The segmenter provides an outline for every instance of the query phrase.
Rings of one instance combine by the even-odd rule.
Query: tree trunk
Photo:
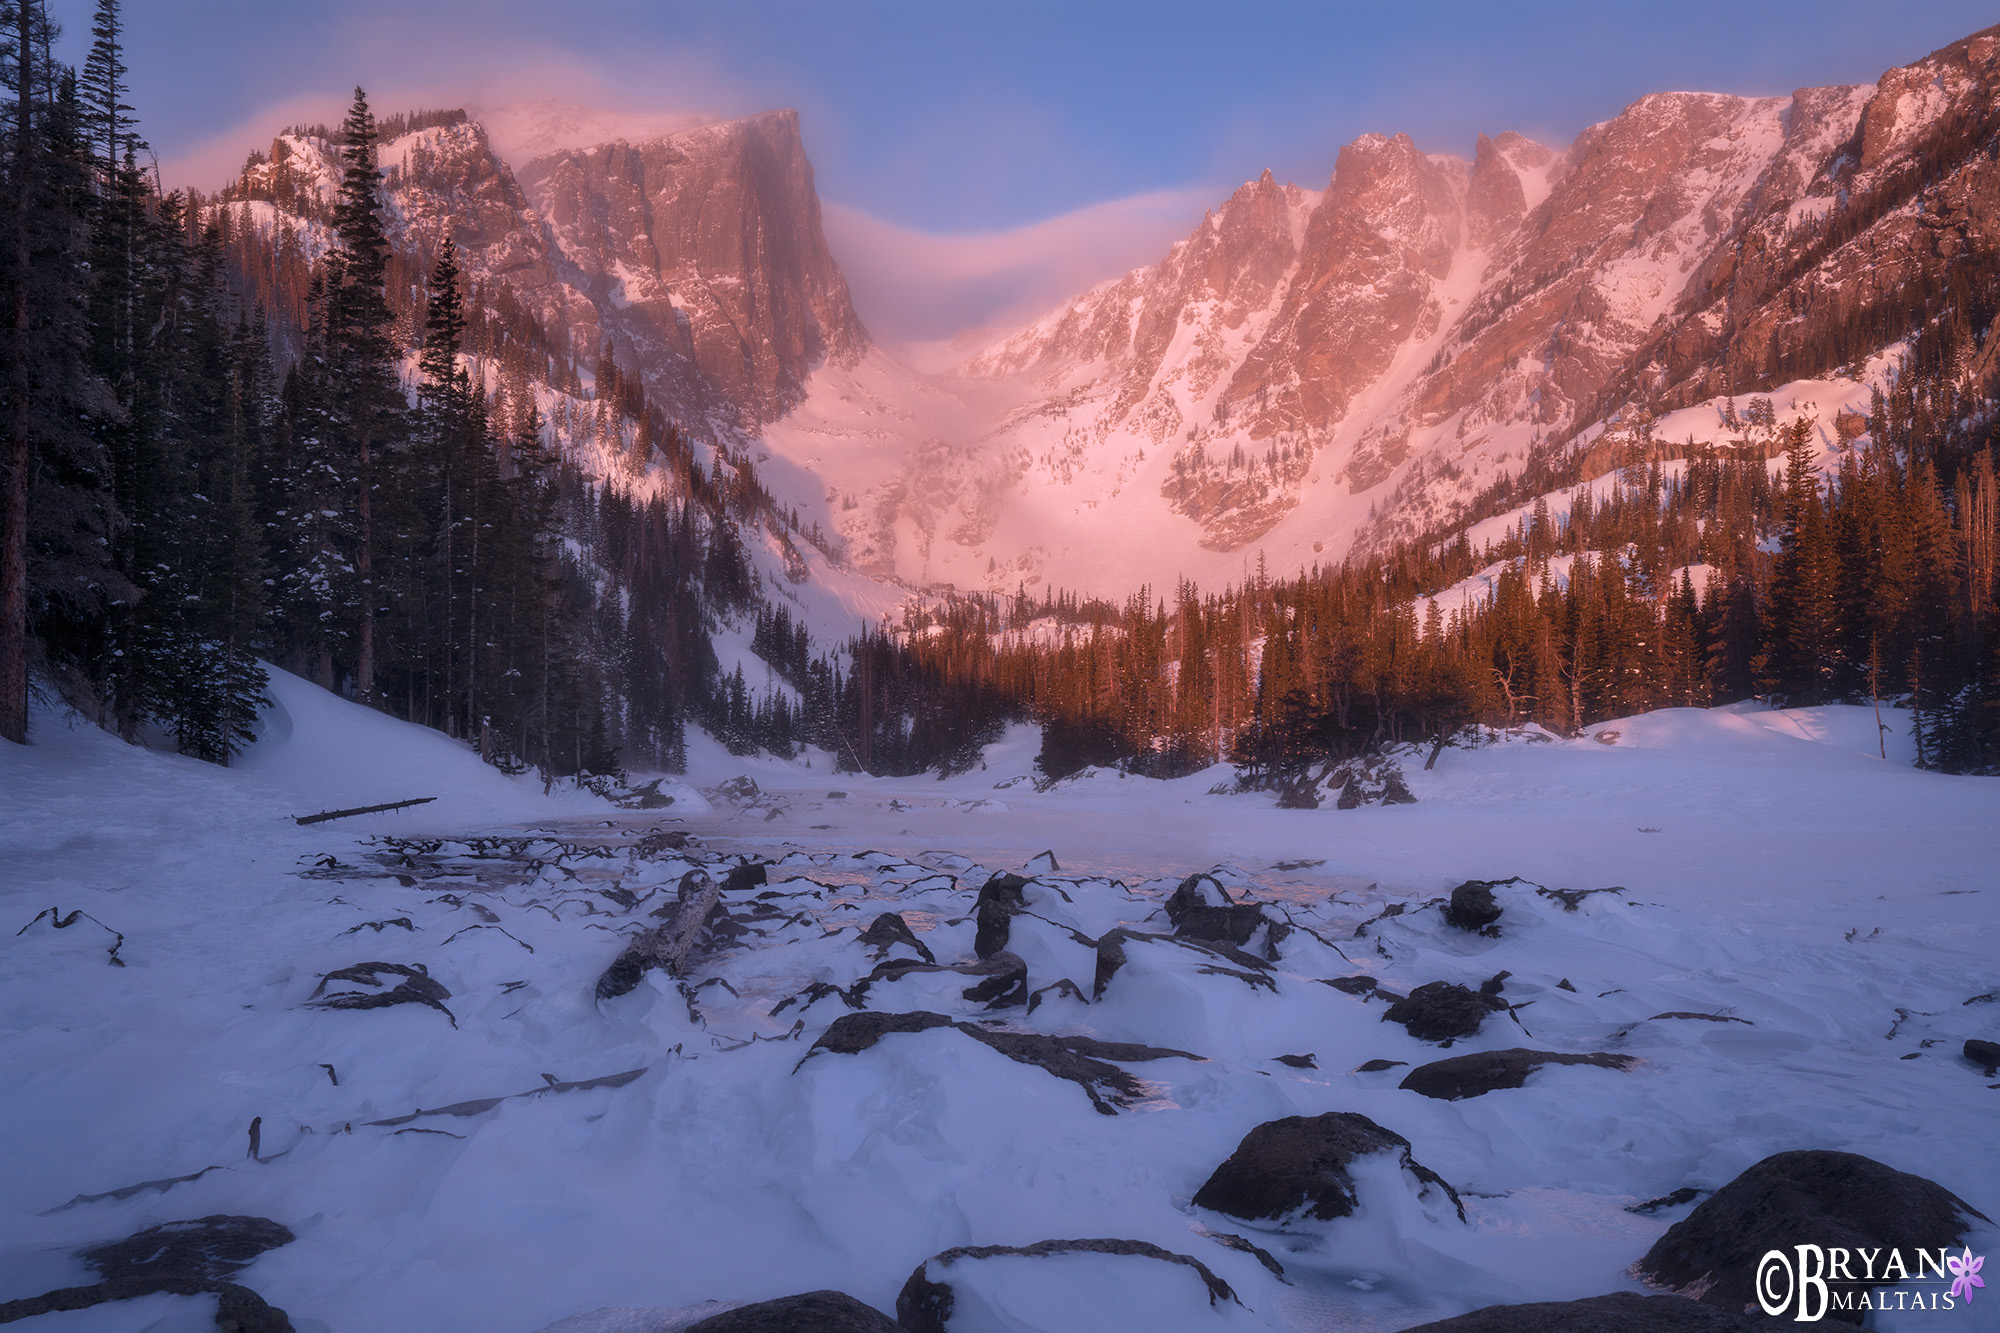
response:
[[[359,584],[360,617],[357,629],[357,697],[363,705],[373,706],[375,701],[375,654],[374,631],[376,595],[372,580],[372,488],[371,443],[368,430],[363,430],[359,447],[359,497],[357,513],[358,545],[356,571]]]
[[[14,287],[9,342],[7,469],[4,508],[0,508],[0,737],[21,745],[27,741],[27,526],[31,460],[28,399],[31,379],[26,361],[32,320],[27,288],[29,269],[28,219],[33,177],[32,125],[32,6],[23,2],[17,6],[17,60],[14,224],[11,238]]]

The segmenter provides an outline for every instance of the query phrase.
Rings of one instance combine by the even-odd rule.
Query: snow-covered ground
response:
[[[1913,771],[1897,713],[1883,760],[1869,709],[1667,711],[1592,727],[1589,736],[1445,750],[1432,772],[1405,764],[1414,806],[1278,811],[1269,795],[1212,795],[1226,769],[1168,783],[1098,774],[1036,792],[1033,729],[1018,728],[959,778],[873,779],[691,746],[693,798],[641,813],[493,773],[456,742],[367,713],[281,675],[266,739],[229,771],[142,750],[43,712],[31,747],[0,749],[0,1302],[94,1279],[74,1252],[169,1220],[238,1213],[275,1219],[297,1235],[238,1276],[306,1330],[660,1330],[725,1304],[834,1286],[888,1312],[912,1271],[946,1248],[1101,1236],[1147,1242],[1204,1263],[1236,1296],[1211,1304],[1194,1269],[1130,1256],[1001,1257],[929,1270],[957,1284],[952,1329],[1397,1329],[1489,1304],[1638,1288],[1627,1269],[1686,1207],[1639,1215],[1626,1208],[1686,1186],[1711,1190],[1776,1150],[1838,1147],[1935,1180],[2000,1218],[1999,1091],[1957,1052],[1966,1037],[2000,1038],[2000,975],[2000,782]],[[1357,1111],[1396,1133],[1464,1198],[1466,1221],[1382,1157],[1357,1174],[1358,1214],[1283,1230],[1194,1208],[1194,1192],[1258,1123],[1329,1111]],[[601,1003],[595,981],[685,871],[769,859],[768,882],[727,896],[748,934],[692,969],[687,997],[660,973]],[[857,939],[881,912],[898,912],[941,965],[973,959],[973,895],[996,869],[1031,876],[1008,940],[1039,1003],[991,1010],[961,994],[979,978],[924,970],[853,984],[909,948]],[[855,1054],[809,1049],[841,1015],[915,1010],[1000,1032],[1080,1035],[1180,1052],[1119,1064],[1133,1081],[1089,1090],[950,1027],[890,1034]],[[1119,925],[1165,935],[1162,900],[1196,870],[1297,926],[1260,966],[1137,938],[1108,977],[1092,943]],[[1382,1019],[1383,1003],[1319,983],[1363,974],[1400,993],[1436,979],[1476,986],[1504,970],[1505,1011],[1446,1053]],[[1544,1067],[1523,1086],[1447,1103],[1398,1087],[1407,1065],[1515,1046],[1637,1056],[1632,1068]],[[448,998],[374,1009],[307,1008],[324,974],[370,961],[423,966]],[[211,1328],[209,1297],[157,1296],[19,1324],[73,1333]],[[1506,878],[1497,937],[1447,927],[1431,902],[1463,880]],[[306,828],[293,815],[430,794],[436,804]],[[1984,1297],[1960,1315],[1881,1315],[1883,1329],[1989,1326]],[[1283,1268],[1283,1278],[1215,1235],[1245,1237]],[[636,844],[662,829],[695,835],[684,850]],[[730,801],[715,788],[741,774],[761,790]]]

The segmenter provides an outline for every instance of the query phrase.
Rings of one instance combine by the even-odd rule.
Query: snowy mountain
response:
[[[423,262],[450,228],[481,303],[522,310],[586,375],[607,345],[663,411],[757,463],[761,481],[854,576],[884,580],[879,602],[909,587],[1067,587],[1114,594],[1187,576],[1215,588],[1263,561],[1279,573],[1483,515],[1479,496],[1527,468],[1583,450],[1585,479],[1621,461],[1595,442],[1641,436],[1654,457],[1673,457],[1685,442],[1644,434],[1655,414],[1700,407],[1725,421],[1735,400],[1797,381],[1838,382],[1844,422],[1787,399],[1780,413],[1813,415],[1829,449],[1866,432],[1854,410],[1895,366],[1891,352],[2000,237],[1991,155],[1999,30],[1987,30],[1868,84],[1759,99],[1689,92],[1648,95],[1558,151],[1509,132],[1477,137],[1470,159],[1420,152],[1407,136],[1364,135],[1343,149],[1323,190],[1280,184],[1267,172],[1220,203],[1159,262],[1087,291],[941,375],[919,374],[868,338],[826,238],[796,113],[668,129],[535,106],[495,114],[521,160],[510,167],[473,120],[413,131],[383,148],[416,304]],[[252,173],[286,170],[326,201],[334,180],[327,143],[293,137]],[[588,396],[577,385],[569,437],[587,436]],[[1990,347],[1967,370],[1983,385],[2000,370]]]
[[[1601,434],[1612,418],[1757,392],[1854,365],[1903,336],[1954,265],[1994,241],[1991,142],[1998,38],[1988,30],[1867,86],[1808,89],[1777,99],[1672,92],[1646,97],[1557,152],[1512,134],[1479,138],[1471,161],[1420,153],[1406,137],[1363,136],[1344,149],[1323,192],[1280,186],[1266,174],[1225,201],[1161,262],[1089,291],[970,359],[929,392],[951,394],[976,420],[966,427],[886,388],[866,396],[850,378],[823,377],[801,414],[812,426],[767,432],[784,454],[823,471],[842,497],[836,518],[862,554],[905,577],[1001,588],[1042,580],[1110,592],[1187,573],[1211,582],[1234,578],[1260,553],[1283,570],[1449,519],[1498,477],[1519,472],[1533,452]],[[821,446],[829,435],[856,443],[889,435],[904,448],[902,467],[851,491]],[[905,401],[916,403],[901,431],[882,420]],[[914,554],[895,541],[899,530],[924,538]]]

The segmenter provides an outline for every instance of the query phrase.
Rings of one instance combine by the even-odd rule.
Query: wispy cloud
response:
[[[982,332],[998,336],[1032,320],[1058,303],[1098,283],[1161,259],[1175,242],[1185,237],[1219,195],[1204,188],[1143,193],[1102,203],[1019,228],[979,233],[936,234],[898,226],[849,206],[829,202],[822,207],[829,245],[848,280],[858,312],[878,340],[920,361],[955,360],[983,341]]]

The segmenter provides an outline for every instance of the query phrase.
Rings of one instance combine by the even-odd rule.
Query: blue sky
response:
[[[1991,4],[1760,0],[1574,4],[1348,3],[885,0],[841,3],[590,0],[314,0],[126,0],[133,100],[170,182],[213,186],[278,126],[302,118],[337,120],[354,83],[366,84],[379,113],[415,103],[500,105],[542,97],[625,110],[741,114],[776,106],[797,106],[821,191],[850,231],[904,243],[917,236],[1046,235],[1053,249],[1083,248],[1096,268],[1148,261],[1211,202],[1268,165],[1283,179],[1323,186],[1340,145],[1367,131],[1408,131],[1424,149],[1469,154],[1476,134],[1512,128],[1556,146],[1647,92],[1678,88],[1775,95],[1805,84],[1864,82],[1994,20]],[[70,59],[82,59],[91,0],[57,0]],[[931,337],[974,316],[956,311],[901,331]],[[1082,211],[1088,235],[1047,223]]]

